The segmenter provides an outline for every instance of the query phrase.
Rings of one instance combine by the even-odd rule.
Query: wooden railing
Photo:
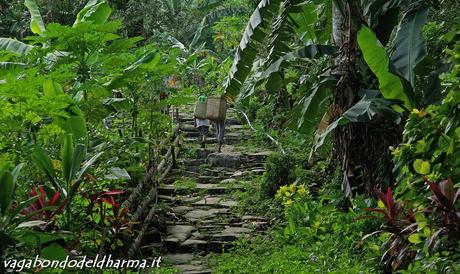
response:
[[[172,138],[172,140],[166,153],[158,165],[156,165],[154,160],[143,178],[129,196],[122,204],[122,208],[127,208],[132,214],[130,217],[130,224],[140,224],[140,229],[134,241],[131,245],[128,251],[128,257],[131,258],[139,249],[143,238],[148,228],[154,217],[157,210],[157,206],[151,206],[152,202],[156,205],[158,201],[158,187],[160,182],[164,180],[169,173],[176,165],[176,160],[179,152],[180,136],[180,123],[178,118],[178,113],[176,110],[175,114],[177,123]],[[139,220],[143,215],[147,208],[150,208],[145,219]],[[168,141],[165,141],[160,144],[160,147],[167,145]],[[135,202],[139,200],[141,202]]]

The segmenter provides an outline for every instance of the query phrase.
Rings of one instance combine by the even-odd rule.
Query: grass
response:
[[[176,180],[173,184],[174,188],[177,189],[192,189],[196,188],[197,184],[196,181],[190,178],[183,178],[179,180]]]
[[[241,239],[234,248],[223,254],[211,256],[209,263],[214,273],[328,273],[376,273],[381,272],[376,267],[378,263],[374,243],[375,239],[370,239],[366,244],[361,243],[362,233],[368,227],[372,227],[367,222],[353,222],[354,214],[337,211],[331,208],[324,210],[319,207],[314,209],[315,213],[312,217],[311,225],[296,228],[296,234],[287,235],[284,228],[274,228],[266,235],[256,237],[249,241]]]

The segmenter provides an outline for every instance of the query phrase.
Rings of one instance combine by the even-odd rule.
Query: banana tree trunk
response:
[[[342,172],[342,188],[345,198],[345,207],[349,207],[349,202],[352,195],[352,190],[370,195],[377,185],[389,184],[391,177],[391,160],[388,148],[389,144],[386,140],[394,140],[393,136],[386,138],[384,129],[389,124],[384,121],[378,121],[370,123],[351,123],[337,128],[333,135],[333,157],[339,160]],[[340,50],[340,54],[335,61],[336,68],[334,72],[338,80],[333,92],[332,107],[342,114],[360,99],[358,95],[359,91],[364,88],[361,80],[359,64],[361,57],[357,42],[357,33],[361,24],[361,16],[355,0],[336,0],[333,6],[333,41]]]

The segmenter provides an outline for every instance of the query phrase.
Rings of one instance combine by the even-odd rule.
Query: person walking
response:
[[[198,130],[200,135],[200,140],[201,148],[205,148],[206,147],[207,137],[209,130],[210,123],[208,119],[200,119],[196,118],[195,122],[195,126]]]
[[[222,121],[216,121],[215,120],[214,125],[216,132],[216,136],[218,147],[218,153],[221,153],[221,149],[224,142],[225,128],[225,120],[220,120]]]
[[[222,108],[224,110],[224,114],[222,119],[220,119],[213,121],[216,132],[216,136],[218,147],[218,153],[222,153],[221,149],[223,144],[224,144],[225,128],[225,120],[227,108],[227,102],[225,99],[224,94],[220,96],[221,104],[221,110]]]
[[[226,101],[223,97],[219,98],[212,98],[211,106],[209,106],[209,102],[207,97],[203,95],[200,95],[195,110],[195,127],[200,131],[200,136],[201,148],[205,148],[207,136],[209,132],[209,125],[211,121],[216,132],[217,145],[217,149],[218,153],[222,153],[222,145],[224,144],[225,126],[225,119],[227,106]],[[204,112],[206,112],[206,119],[204,119],[203,110],[203,105],[204,105]],[[205,109],[211,107],[211,108],[206,110]]]
[[[201,146],[201,148],[205,148],[206,147],[207,137],[209,133],[210,121],[207,119],[195,118],[195,128],[197,128],[199,132],[199,138]],[[206,102],[207,98],[203,95],[198,98],[198,100],[201,102]]]

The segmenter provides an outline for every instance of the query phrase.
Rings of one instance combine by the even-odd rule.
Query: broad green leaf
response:
[[[106,179],[111,180],[118,180],[122,179],[126,180],[130,180],[131,178],[127,171],[125,169],[117,168],[119,167],[109,168],[109,174],[106,174],[105,177]]]
[[[84,159],[86,156],[86,147],[82,144],[76,144],[74,148],[74,152],[72,162],[71,172],[70,172],[72,180],[73,179],[75,179],[82,163]]]
[[[419,174],[424,175],[426,175],[430,173],[431,167],[430,163],[421,159],[416,159],[413,164],[413,167],[415,171]]]
[[[87,144],[88,137],[85,119],[83,113],[77,105],[73,105],[68,108],[68,113],[70,117],[66,119],[64,119],[59,123],[62,128],[73,135],[75,142]]]
[[[202,35],[203,30],[206,24],[206,17],[204,17],[200,23],[196,31],[190,44],[189,48],[192,49],[197,45]]]
[[[66,258],[68,254],[66,250],[62,247],[56,243],[51,243],[51,244],[47,246],[40,250],[41,257],[45,259],[50,260],[64,261]]]
[[[425,57],[427,53],[426,47],[422,32],[427,20],[428,8],[426,7],[421,7],[420,9],[408,12],[403,18],[400,26],[398,30],[394,44],[394,51],[391,56],[391,60],[395,74],[396,73],[409,82],[414,89],[415,87],[415,68]]]
[[[53,97],[63,94],[64,94],[64,92],[61,86],[57,83],[49,79],[46,79],[43,84],[44,95],[46,96]]]
[[[35,1],[33,0],[25,0],[25,5],[28,9],[30,13],[31,17],[30,28],[33,33],[41,35],[42,33],[46,31],[46,29],[41,15],[38,7]]]
[[[13,62],[0,62],[0,70],[21,70],[25,68],[26,66],[26,64],[25,63]]]
[[[422,140],[417,141],[416,145],[416,149],[415,153],[418,154],[424,153],[428,151],[429,147],[425,140],[426,139],[422,139]]]
[[[80,185],[82,181],[83,176],[95,162],[103,153],[104,152],[99,152],[90,159],[84,163],[80,170],[76,173],[76,178],[73,185],[71,187],[68,194],[68,199],[71,201],[76,192],[79,188]]]
[[[427,220],[424,214],[420,212],[415,214],[415,218],[417,222],[418,226],[418,230],[421,230],[426,227],[427,223]]]
[[[78,172],[76,177],[76,181],[80,181],[82,178],[82,177],[87,171],[95,162],[103,153],[104,152],[99,152],[90,159],[84,163],[80,170]]]
[[[244,82],[248,76],[251,70],[254,61],[260,48],[257,46],[257,42],[262,42],[268,35],[264,29],[268,27],[271,20],[280,9],[281,0],[262,0],[252,14],[247,25],[235,54],[233,64],[230,70],[229,74],[224,83],[225,97],[228,100],[234,100],[238,95]]]
[[[289,53],[281,57],[270,65],[266,70],[261,73],[260,77],[258,77],[257,84],[260,84],[262,81],[267,80],[266,87],[268,91],[276,91],[282,86],[281,73],[282,69],[286,66],[287,63],[301,59],[309,59],[318,58],[325,55],[333,55],[337,52],[337,48],[333,46],[327,45],[322,45],[312,44],[303,47],[295,51]]]
[[[302,40],[305,40],[309,42],[316,42],[315,26],[318,20],[317,6],[312,3],[308,3],[301,6],[302,12],[296,13],[291,13],[291,18],[298,24],[299,28],[296,28],[296,32]]]
[[[17,237],[19,241],[29,246],[43,245],[47,243],[54,242],[58,240],[65,239],[65,235],[61,235],[57,232],[50,233],[46,233],[34,231],[29,231],[21,233],[21,235]]]
[[[118,111],[123,110],[130,110],[131,108],[131,104],[129,98],[107,98],[102,100],[101,99],[101,103],[106,106],[110,106],[114,108],[114,109]]]
[[[35,165],[43,171],[56,189],[58,190],[62,190],[62,188],[59,184],[56,177],[56,173],[53,165],[51,161],[51,160],[43,149],[38,147],[36,147],[32,149],[31,154],[31,158]]]
[[[410,235],[408,239],[409,241],[410,242],[414,244],[417,244],[421,242],[421,240],[418,233],[414,233]]]
[[[402,115],[393,109],[394,104],[389,100],[381,98],[362,98],[362,99],[346,111],[343,115],[348,121],[353,122],[371,122],[374,118],[378,116],[383,117],[387,120],[391,121],[398,124],[402,121]]]
[[[0,50],[4,50],[12,52],[22,56],[23,55],[25,55],[30,52],[33,48],[33,46],[30,46],[22,42],[15,39],[7,38],[2,38],[4,37],[0,38]]]
[[[105,23],[111,14],[112,10],[106,0],[90,0],[86,5],[77,15],[76,21],[74,22],[74,26],[78,25],[79,23],[84,22],[91,21],[96,24],[101,24]]]
[[[72,167],[73,155],[74,151],[72,135],[68,133],[65,137],[62,148],[61,149],[61,155],[62,167],[64,175],[64,179],[68,186],[72,179]]]
[[[389,60],[384,48],[378,40],[373,32],[367,26],[363,26],[358,33],[358,43],[366,62],[374,74],[376,75],[379,82],[379,88],[384,97],[388,99],[397,99],[402,100],[407,108],[411,109],[411,103],[404,91],[404,89],[400,79],[395,75],[389,72]]]
[[[77,105],[73,104],[68,107],[67,110],[69,118],[64,118],[58,122],[61,127],[68,133],[73,135],[75,142],[87,144],[87,137],[88,139],[85,119],[83,113]],[[61,85],[51,80],[44,80],[43,87],[44,95],[49,97],[53,97],[65,94],[63,90]]]
[[[297,129],[303,133],[309,133],[313,131],[318,122],[325,111],[320,111],[326,109],[326,105],[328,104],[328,99],[330,96],[330,91],[329,86],[325,83],[321,83],[316,86],[311,92],[309,96],[305,97],[300,101],[298,106],[294,110],[294,115],[299,118],[296,122]]]
[[[24,165],[24,163],[17,165],[13,170],[11,173],[12,173],[14,183],[16,183],[19,176],[20,172],[22,169]]]
[[[14,188],[14,182],[13,175],[6,169],[1,169],[0,172],[0,212],[2,215],[6,215],[6,211],[10,206],[12,201]]]
[[[132,64],[125,69],[124,68],[123,74],[114,78],[104,85],[110,89],[114,89],[119,88],[126,84],[129,79],[138,75],[138,72],[142,69],[146,70],[150,70],[154,68],[158,64],[161,59],[161,55],[156,49],[147,53],[142,56]]]

